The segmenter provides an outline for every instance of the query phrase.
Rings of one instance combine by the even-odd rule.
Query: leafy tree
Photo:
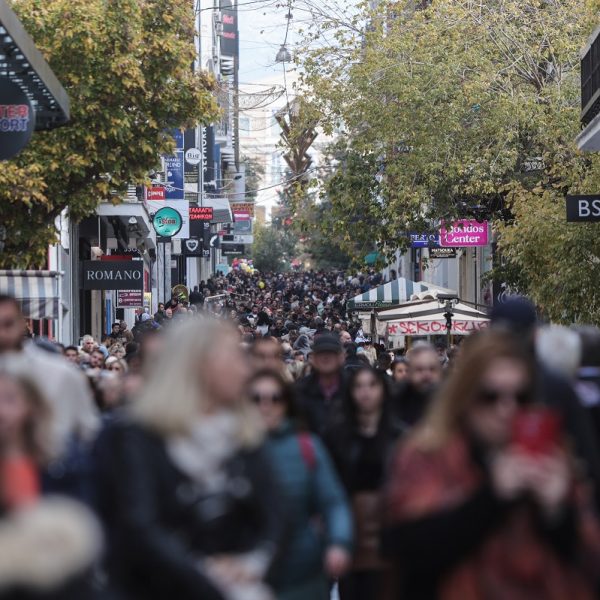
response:
[[[582,0],[494,0],[490,2],[439,0],[424,2],[382,0],[373,11],[365,5],[357,16],[343,22],[335,18],[314,25],[305,52],[299,53],[305,70],[304,81],[325,128],[343,127],[345,144],[337,148],[337,173],[323,184],[336,219],[341,244],[370,239],[388,255],[406,243],[406,231],[436,229],[443,218],[474,217],[493,219],[507,273],[515,273],[521,287],[557,321],[584,320],[600,321],[600,287],[595,285],[600,257],[600,238],[591,226],[567,226],[564,221],[564,194],[597,192],[600,181],[600,157],[578,153],[574,141],[579,129],[579,51],[596,20],[593,3]]]
[[[173,150],[173,140],[168,131],[215,119],[218,109],[211,93],[213,83],[206,74],[193,73],[190,66],[194,59],[194,13],[188,0],[112,0],[20,0],[13,3],[14,8],[68,93],[71,101],[71,122],[63,128],[47,132],[36,133],[29,147],[0,170],[0,217],[11,233],[0,259],[0,265],[25,267],[45,264],[47,244],[55,241],[54,219],[66,208],[74,221],[93,213],[101,199],[117,203],[128,183],[145,181],[148,171],[157,166],[159,155]]]
[[[293,239],[286,235],[284,230],[275,226],[255,223],[254,228],[254,242],[252,246],[252,256],[254,267],[261,271],[280,271],[288,269],[295,249],[295,244]]]

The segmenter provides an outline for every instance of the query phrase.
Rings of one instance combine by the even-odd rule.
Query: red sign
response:
[[[489,227],[487,222],[479,222],[475,220],[458,220],[447,226],[442,222],[440,234],[442,247],[467,247],[486,246],[489,241]]]
[[[143,290],[119,290],[115,293],[117,294],[116,301],[116,306],[119,308],[134,308],[143,307],[144,303]]]
[[[400,321],[396,323],[388,323],[388,333],[391,335],[406,335],[410,336],[417,335],[442,335],[447,333],[446,324],[445,320],[434,320],[430,321]],[[456,335],[468,335],[472,333],[488,327],[490,323],[487,321],[452,320],[452,325],[451,334]]]
[[[146,189],[146,199],[150,201],[166,201],[166,194],[165,187],[161,186],[155,186]]]
[[[190,206],[189,211],[189,217],[190,221],[200,221],[209,222],[213,220],[213,207],[198,207]]]

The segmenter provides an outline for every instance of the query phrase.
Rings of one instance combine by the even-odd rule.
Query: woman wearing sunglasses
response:
[[[591,599],[594,582],[589,572],[597,568],[597,546],[591,533],[598,531],[586,483],[581,480],[555,414],[535,404],[534,367],[507,333],[486,332],[468,339],[452,372],[423,423],[399,450],[393,463],[386,504],[386,529],[383,536],[384,553],[396,561],[401,576],[397,598],[426,600],[431,598],[468,600],[503,599]],[[583,556],[593,565],[591,570],[578,560]]]
[[[319,439],[298,428],[292,389],[279,372],[264,370],[254,376],[250,385],[250,395],[258,407],[268,432],[267,450],[286,502],[284,513],[288,518],[287,539],[281,553],[281,561],[273,571],[271,583],[279,600],[329,600],[329,580],[341,577],[349,567],[352,538],[352,520],[343,490],[327,453]]]

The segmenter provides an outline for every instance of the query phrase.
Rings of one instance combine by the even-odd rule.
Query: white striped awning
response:
[[[59,295],[60,275],[57,271],[34,270],[0,270],[0,293],[10,295],[20,302],[24,316],[29,319],[57,319],[59,314]]]
[[[447,290],[436,285],[424,282],[417,282],[404,278],[398,278],[368,291],[357,296],[348,301],[348,310],[354,310],[369,309],[385,307],[392,307],[409,301],[425,292],[451,292],[451,290]]]

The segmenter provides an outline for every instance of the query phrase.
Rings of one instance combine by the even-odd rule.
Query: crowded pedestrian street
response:
[[[0,600],[600,600],[600,0],[418,0],[0,0]]]

